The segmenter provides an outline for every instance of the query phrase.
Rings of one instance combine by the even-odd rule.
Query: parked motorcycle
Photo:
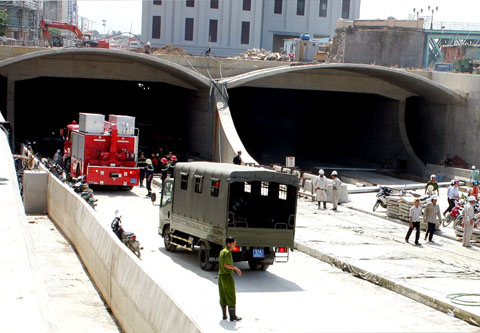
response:
[[[91,189],[89,189],[81,193],[81,196],[94,210],[96,206],[96,202],[99,200],[94,197],[93,190]]]
[[[141,247],[139,241],[137,241],[136,236],[133,232],[126,232],[123,228],[121,222],[121,218],[122,216],[118,209],[115,213],[115,217],[111,224],[112,230],[122,242],[128,248],[139,258],[142,256],[140,250],[143,250],[143,247]]]
[[[374,213],[379,206],[380,205],[385,209],[387,208],[387,204],[386,197],[391,195],[393,191],[392,189],[385,186],[381,186],[379,191],[376,196],[378,198],[377,199],[373,207],[373,209]]]
[[[452,209],[447,215],[445,219],[444,219],[442,223],[444,227],[447,227],[452,222],[462,218],[462,213],[464,206],[464,201],[462,200],[455,200],[455,205]]]

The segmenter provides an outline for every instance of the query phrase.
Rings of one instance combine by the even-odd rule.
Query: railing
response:
[[[438,21],[440,22],[434,22],[433,25],[433,30],[451,30],[462,31],[471,32],[473,31],[480,32],[480,23],[474,23],[452,22],[442,22]],[[431,22],[425,22],[424,27],[425,30],[430,30],[432,26]]]

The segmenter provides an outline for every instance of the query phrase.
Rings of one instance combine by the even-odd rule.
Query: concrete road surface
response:
[[[240,277],[235,276],[237,292],[237,314],[243,317],[243,321],[233,323],[221,320],[221,310],[218,302],[217,273],[202,271],[199,266],[197,258],[197,250],[193,253],[182,250],[172,253],[166,252],[163,245],[163,239],[157,234],[159,209],[158,202],[154,205],[144,196],[147,191],[143,188],[135,188],[131,191],[95,191],[98,199],[97,213],[103,222],[109,226],[114,216],[115,209],[120,209],[124,215],[122,219],[125,230],[135,232],[144,248],[142,255],[142,266],[159,283],[199,326],[205,332],[222,332],[231,331],[254,332],[405,332],[441,332],[452,331],[475,332],[478,328],[380,287],[354,277],[303,253],[297,251],[291,253],[289,262],[285,264],[274,264],[267,272],[249,271],[246,263],[238,264],[245,274]],[[318,240],[327,243],[328,239]]]

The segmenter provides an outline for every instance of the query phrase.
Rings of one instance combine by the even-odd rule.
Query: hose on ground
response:
[[[480,306],[480,300],[477,301],[465,299],[461,299],[464,297],[480,297],[480,294],[476,293],[471,294],[469,293],[453,293],[455,294],[450,294],[446,296],[452,303],[460,305],[469,306]]]

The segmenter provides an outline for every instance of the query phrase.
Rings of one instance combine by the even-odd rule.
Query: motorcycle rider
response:
[[[443,213],[445,217],[448,211],[448,214],[455,206],[455,201],[459,199],[459,189],[458,191],[459,181],[457,180],[452,180],[449,187],[447,191],[447,198],[449,206],[448,207]]]
[[[321,202],[323,203],[323,208],[326,209],[327,193],[327,189],[328,181],[324,174],[324,170],[320,168],[319,172],[319,176],[317,176],[313,182],[313,185],[316,196],[316,199],[318,203],[318,209],[322,208],[320,206]]]
[[[478,186],[478,182],[477,180],[473,180],[472,183],[472,188],[469,194],[472,196],[473,196],[478,200],[479,189]]]
[[[121,220],[122,214],[118,211],[120,210],[116,210],[115,213],[115,217],[111,224],[111,227],[114,233],[116,234],[120,241],[122,241],[123,229],[121,224]]]
[[[439,196],[439,189],[438,184],[436,179],[437,179],[435,174],[432,174],[430,177],[430,181],[428,182],[427,183],[425,187],[425,194],[427,194],[427,189],[428,191],[429,186],[433,186],[433,191],[437,191],[437,196]]]

